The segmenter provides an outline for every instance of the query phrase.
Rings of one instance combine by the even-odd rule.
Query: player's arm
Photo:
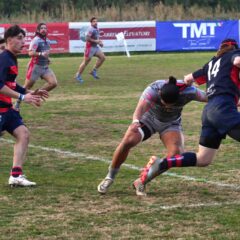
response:
[[[240,56],[236,56],[233,61],[233,63],[236,67],[240,68]]]
[[[144,99],[141,98],[138,103],[133,115],[133,121],[131,122],[135,123],[139,123],[140,120],[144,113],[149,110],[149,109],[151,105],[151,104]]]
[[[30,45],[28,50],[28,54],[30,57],[34,57],[39,56],[43,53],[37,51],[38,46],[38,42],[34,39],[30,42]]]
[[[0,93],[7,96],[11,98],[18,99],[20,98],[21,93],[17,93],[19,92],[13,90],[7,86],[3,84],[4,85],[0,84]]]
[[[134,122],[138,123],[142,117],[144,113],[150,110],[153,105],[154,105],[158,95],[158,93],[150,87],[147,87],[142,94],[140,98],[136,108],[133,115],[133,124]]]
[[[102,47],[103,47],[103,44],[101,40],[99,39],[94,39],[91,37],[91,33],[90,33],[86,36],[86,40],[90,42],[98,44]]]
[[[38,44],[37,40],[33,39],[30,44],[28,52],[28,55],[31,57],[40,57],[38,56],[48,57],[49,53],[49,51],[45,51],[41,52],[42,51],[37,51],[38,45]]]
[[[203,68],[201,68],[196,71],[185,76],[184,77],[184,81],[186,85],[190,86],[194,83],[198,84],[196,85],[201,85],[207,82],[207,78],[205,73],[205,69]]]
[[[187,86],[191,86],[193,84],[194,80],[192,73],[185,75],[184,78],[184,82]]]
[[[38,95],[40,96],[42,100],[44,100],[49,97],[48,91],[40,89],[37,89],[33,91],[34,90],[27,89],[21,86],[17,83],[16,84],[16,88],[14,90],[19,93],[21,94],[25,94],[24,95],[29,93],[33,95]]]
[[[195,100],[201,102],[207,102],[208,100],[206,92],[201,90],[197,88],[196,89],[196,95]]]
[[[27,103],[31,104],[35,106],[40,106],[41,104],[41,97],[36,95],[30,94],[32,93],[22,94],[17,92],[8,87],[8,86],[5,85],[0,88],[0,93],[12,98],[17,99],[18,99]]]

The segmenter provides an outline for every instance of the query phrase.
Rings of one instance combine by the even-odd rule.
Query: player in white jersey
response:
[[[144,141],[151,137],[152,134],[158,132],[161,140],[167,150],[167,154],[170,156],[182,153],[184,150],[184,138],[181,123],[181,113],[184,106],[188,103],[193,100],[201,102],[207,102],[206,93],[193,86],[189,87],[180,80],[176,81],[175,77],[169,77],[169,81],[162,80],[158,80],[149,85],[143,92],[133,115],[133,120],[120,143],[114,152],[111,164],[110,164],[108,173],[104,180],[98,185],[98,192],[104,194],[108,191],[108,189],[113,182],[119,170],[121,165],[126,159],[131,149],[142,141]]]
[[[29,62],[27,74],[25,83],[25,87],[29,89],[33,86],[37,79],[41,78],[45,80],[47,83],[40,88],[49,91],[53,90],[57,85],[57,80],[55,75],[51,69],[49,67],[50,59],[49,61],[50,45],[50,41],[47,37],[47,27],[45,23],[41,23],[39,24],[38,24],[35,37],[32,40],[29,47],[29,55],[31,58],[30,62]]]
[[[99,30],[97,26],[97,18],[95,17],[90,18],[91,25],[88,29],[86,36],[86,44],[84,54],[84,58],[81,64],[80,64],[78,72],[77,71],[75,79],[81,83],[83,83],[82,74],[85,68],[89,63],[91,60],[94,55],[98,58],[96,63],[92,70],[90,73],[95,79],[99,79],[99,76],[97,75],[97,71],[103,63],[105,60],[105,56],[100,47],[103,47],[103,43],[99,38]]]
[[[40,78],[46,81],[46,83],[40,88],[43,90],[50,91],[56,87],[57,85],[57,81],[56,77],[54,73],[49,67],[50,59],[49,61],[50,45],[50,41],[47,37],[47,27],[45,23],[39,23],[36,30],[35,36],[32,40],[29,47],[29,53],[28,53],[31,58],[30,62],[28,63],[28,67],[24,87],[27,89],[31,89],[37,80]],[[19,100],[18,100],[15,105],[15,110],[19,110],[20,105],[21,101]]]

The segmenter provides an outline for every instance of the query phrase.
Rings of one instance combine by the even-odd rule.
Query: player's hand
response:
[[[184,78],[184,83],[189,86],[191,86],[193,84],[194,80],[194,79],[192,74],[187,74],[189,75],[185,75]]]
[[[27,93],[26,95],[25,93],[24,100],[22,100],[26,103],[30,104],[36,107],[40,107],[42,102],[41,100],[41,96],[31,93]]]
[[[43,101],[45,101],[49,96],[49,95],[48,91],[40,89],[37,89],[31,93],[34,95],[36,95],[40,96]]]
[[[43,51],[42,54],[42,56],[47,57],[49,56],[49,51]]]

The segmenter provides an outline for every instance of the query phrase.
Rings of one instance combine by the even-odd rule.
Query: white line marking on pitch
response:
[[[109,164],[111,163],[111,161],[104,158],[92,155],[90,155],[82,153],[76,153],[69,151],[64,151],[60,149],[33,145],[29,143],[29,147],[46,151],[50,152],[54,152],[60,154],[71,157],[82,157],[86,159],[91,160],[100,161]],[[240,190],[240,185],[223,183],[219,182],[211,181],[201,178],[196,178],[184,175],[180,175],[175,173],[173,173],[166,172],[162,174],[169,176],[183,179],[188,181],[203,182],[209,184],[214,185],[218,187],[229,188],[235,190]],[[127,168],[140,171],[142,168],[136,166],[131,164],[127,164],[125,163],[121,165]],[[9,139],[4,139],[0,138],[0,142],[1,141],[9,143],[14,143],[14,141]]]
[[[190,205],[184,204],[180,204],[165,206],[158,205],[157,207],[164,210],[168,210],[180,208],[191,208],[208,207],[222,206],[231,205],[240,205],[240,201],[233,201],[231,202],[216,202],[204,203],[188,204]]]

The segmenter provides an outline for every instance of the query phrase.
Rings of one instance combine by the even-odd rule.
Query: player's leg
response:
[[[101,193],[106,193],[108,189],[113,182],[116,176],[119,171],[120,167],[125,160],[126,160],[130,150],[132,148],[142,141],[146,140],[147,139],[151,136],[151,131],[145,126],[144,125],[136,131],[134,129],[132,125],[130,125],[123,138],[119,145],[117,147],[113,155],[112,161],[109,167],[107,176],[105,178],[98,186],[98,191]]]
[[[87,65],[88,65],[91,60],[91,58],[89,57],[84,57],[84,58],[82,62],[79,67],[78,74],[80,74],[81,75],[85,69]]]
[[[42,79],[46,81],[46,83],[40,88],[43,90],[50,91],[57,87],[57,81],[56,77],[54,73],[51,69],[47,68],[48,69],[45,69],[43,74],[42,75]]]
[[[27,89],[31,89],[35,83],[37,81],[34,81],[30,79],[26,79],[24,85],[25,88]]]
[[[76,74],[75,79],[80,82],[78,83],[82,83],[84,82],[82,78],[82,74],[86,67],[89,63],[90,62],[93,55],[93,51],[92,47],[86,47],[84,51],[84,57],[82,62],[79,67],[78,72]]]
[[[8,120],[7,124],[6,129],[10,134],[12,134],[16,141],[14,145],[13,164],[10,177],[9,180],[9,185],[14,186],[14,185],[19,186],[34,186],[37,184],[34,182],[30,182],[32,181],[27,180],[22,171],[24,162],[26,155],[29,142],[29,132],[25,125],[23,125],[22,119],[18,112],[11,109],[8,113]]]
[[[82,74],[86,67],[89,63],[91,60],[92,59],[88,57],[84,57],[83,61],[82,62],[79,67],[78,72],[77,72],[75,77],[77,81],[80,81],[78,82],[82,83],[84,82],[82,78]]]
[[[160,138],[166,148],[167,152],[167,156],[174,156],[178,154],[181,154],[184,150],[184,136],[179,126],[175,130],[174,127],[171,131],[170,127],[168,131],[164,131],[160,136]],[[138,196],[146,196],[145,188],[147,183],[147,181],[142,181],[143,176],[145,176],[148,172],[150,168],[151,170],[150,174],[148,183],[150,181],[168,169],[166,168],[161,171],[157,171],[160,169],[159,168],[160,159],[154,156],[152,156],[142,172],[140,178],[136,179],[133,184],[134,187]]]
[[[93,55],[97,57],[97,59],[96,63],[94,67],[90,73],[95,79],[99,79],[99,76],[97,75],[97,71],[106,59],[106,58],[103,52],[99,49],[98,49],[96,53]]]
[[[217,150],[219,147],[223,136],[219,135],[215,128],[207,127],[203,127],[200,139],[199,149],[198,153],[188,152],[160,159],[155,156],[151,157],[149,162],[142,172],[141,175],[141,180],[144,185],[149,182],[154,178],[164,172],[173,167],[191,167],[195,166],[202,167],[208,166],[212,161],[215,155]]]
[[[176,131],[167,131],[160,135],[160,139],[161,139],[167,151],[167,155],[170,156],[176,155],[177,154],[181,154],[184,150],[184,136],[182,132],[183,131],[178,130]]]
[[[94,68],[96,69],[100,68],[100,67],[106,59],[106,58],[103,52],[102,51],[98,51],[95,55],[98,59],[97,60]]]
[[[31,60],[28,65],[24,87],[28,89],[31,89],[37,80],[40,78],[41,74],[41,66],[38,65],[33,63]]]

